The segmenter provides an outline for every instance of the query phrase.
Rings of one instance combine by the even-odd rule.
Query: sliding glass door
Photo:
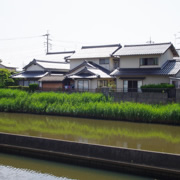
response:
[[[126,92],[141,92],[140,86],[141,88],[142,84],[142,80],[124,80],[123,83],[123,91]]]

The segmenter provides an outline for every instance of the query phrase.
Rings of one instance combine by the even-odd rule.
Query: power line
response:
[[[0,41],[4,41],[15,40],[30,39],[35,38],[43,37],[43,35],[38,35],[40,36],[36,36],[22,37],[8,38],[0,39]]]

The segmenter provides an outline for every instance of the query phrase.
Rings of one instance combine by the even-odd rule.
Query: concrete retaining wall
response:
[[[19,154],[28,154],[35,155],[41,157],[51,158],[52,157],[59,160],[64,159],[76,162],[78,164],[83,164],[90,165],[94,167],[102,167],[108,169],[112,169],[120,171],[130,172],[140,174],[151,176],[156,178],[159,177],[163,177],[163,179],[169,179],[167,178],[175,179],[180,176],[180,155],[160,153],[156,152],[143,151],[123,148],[114,147],[97,145],[80,143],[42,138],[24,136],[0,133],[0,151],[15,152]]]
[[[121,92],[111,92],[110,95],[111,96],[113,97],[115,102],[125,101],[136,102],[144,103],[153,104],[163,103],[164,104],[168,102],[169,101],[168,98],[168,94],[166,93],[155,93],[145,92],[141,93],[133,92],[129,92],[125,93]]]
[[[179,103],[180,103],[180,89],[176,89],[176,102]]]

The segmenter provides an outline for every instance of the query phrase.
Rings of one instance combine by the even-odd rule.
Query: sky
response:
[[[85,45],[122,44],[120,45],[133,44],[144,44],[151,40],[155,43],[172,42],[176,48],[180,48],[180,0],[0,0],[0,58],[4,63],[21,68],[35,58],[39,59],[45,55],[46,51],[46,37],[42,36],[48,33],[50,34],[51,52],[71,50],[75,50]]]

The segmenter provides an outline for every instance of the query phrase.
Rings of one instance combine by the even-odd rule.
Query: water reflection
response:
[[[7,180],[41,180],[39,179],[46,180],[147,180],[151,178],[145,178],[137,176],[129,175],[120,173],[116,173],[108,171],[98,170],[94,169],[75,166],[59,163],[48,161],[34,159],[17,156],[0,153],[0,179]]]
[[[0,113],[0,131],[4,132],[28,135],[33,136],[45,137],[87,143],[99,144],[138,149],[156,151],[174,153],[180,154],[180,126],[156,125],[152,124],[134,123],[113,121],[109,121],[78,118],[55,116],[49,116],[39,115],[7,113]]]

